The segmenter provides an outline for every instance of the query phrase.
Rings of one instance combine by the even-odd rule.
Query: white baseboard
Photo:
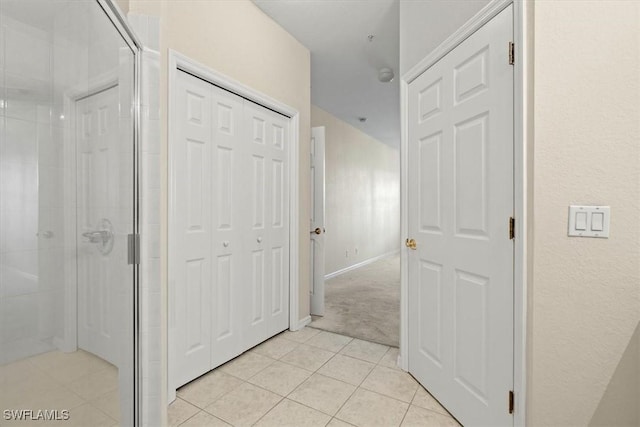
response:
[[[325,275],[325,280],[328,280],[352,270],[362,267],[385,258],[393,256],[399,253],[400,249],[393,251],[371,258],[350,266],[344,268],[334,272]]]
[[[301,329],[311,323],[312,319],[310,315],[309,315],[304,318],[299,320],[297,325],[293,326],[295,327],[290,328],[291,331],[296,331]]]

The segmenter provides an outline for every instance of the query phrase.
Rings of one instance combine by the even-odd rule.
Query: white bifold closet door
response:
[[[174,346],[176,387],[218,366],[289,327],[289,243],[288,118],[183,72],[179,72],[175,109],[176,141],[172,155],[173,169],[172,183],[175,238],[173,279],[174,295],[175,334]]]

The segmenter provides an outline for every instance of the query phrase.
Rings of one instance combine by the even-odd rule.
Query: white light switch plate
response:
[[[569,206],[569,225],[568,236],[583,237],[609,238],[610,218],[610,206]]]

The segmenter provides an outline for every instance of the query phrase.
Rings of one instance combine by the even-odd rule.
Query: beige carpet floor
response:
[[[399,347],[400,319],[400,256],[396,255],[348,272],[329,280],[325,284],[325,315],[321,317],[313,316],[311,327],[395,347]]]

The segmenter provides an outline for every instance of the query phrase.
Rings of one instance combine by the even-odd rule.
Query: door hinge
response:
[[[129,265],[140,265],[140,235],[136,233],[134,234],[128,234],[127,238],[127,242],[128,254],[127,256]]]
[[[510,217],[509,220],[509,239],[511,240],[515,239],[515,219],[514,217]]]
[[[509,42],[509,63],[510,65],[514,65],[515,61],[515,50],[514,46],[515,46],[513,42]]]
[[[509,414],[513,414],[514,412],[514,393],[513,391],[509,391],[508,401],[509,413]]]

